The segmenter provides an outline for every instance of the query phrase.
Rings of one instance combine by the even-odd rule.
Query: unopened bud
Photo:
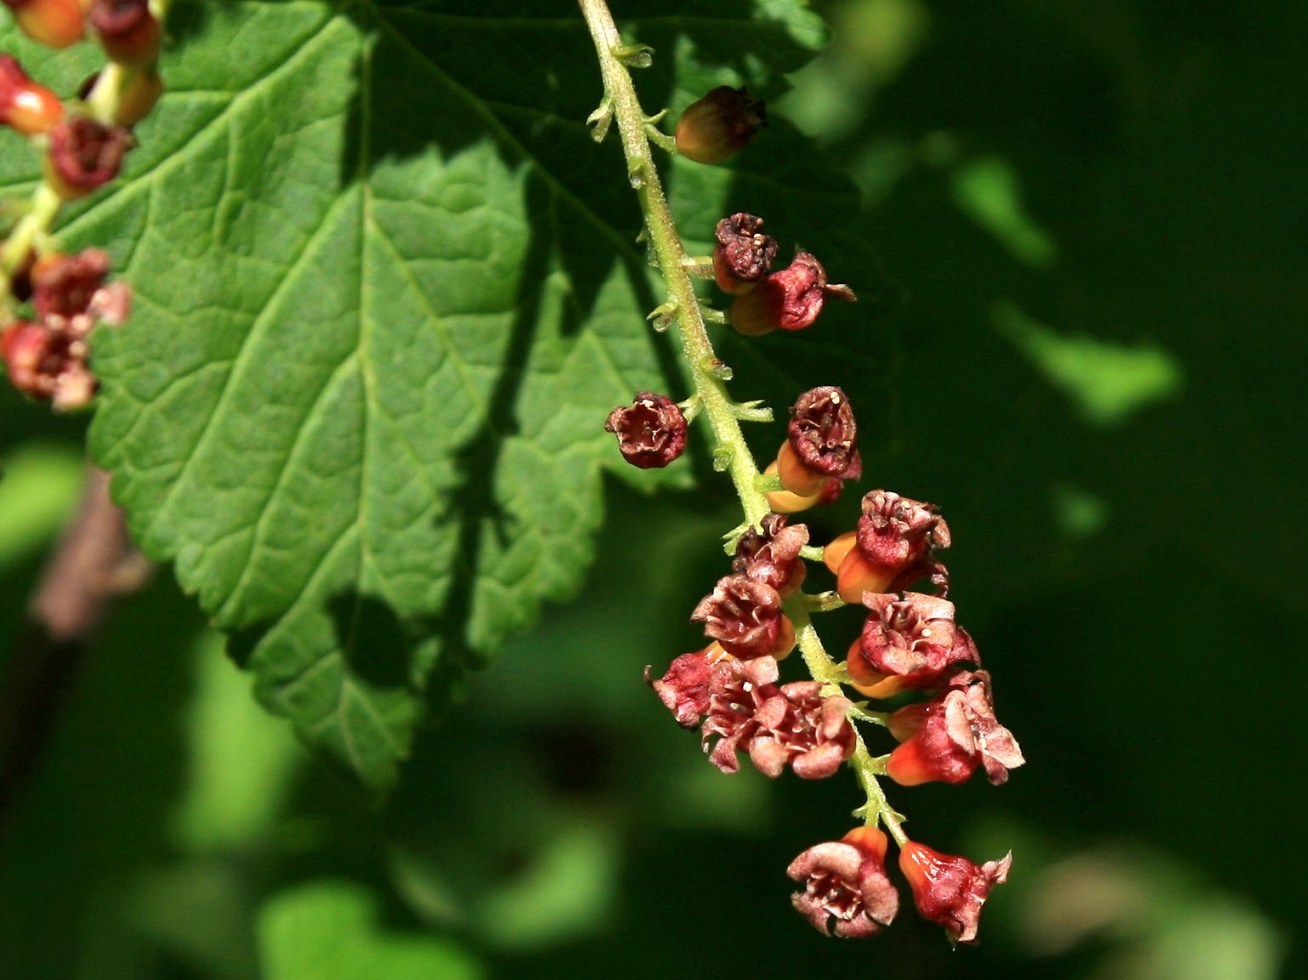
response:
[[[63,114],[63,106],[58,97],[48,89],[32,81],[15,58],[7,54],[0,54],[0,125],[6,125],[25,135],[33,135],[47,132],[58,123]]]
[[[56,48],[64,48],[80,40],[84,33],[83,9],[79,0],[2,0],[11,10],[20,29],[29,37],[43,44]]]
[[[751,99],[747,90],[722,86],[712,90],[685,110],[678,122],[675,133],[677,148],[685,157],[700,163],[714,164],[723,162],[749,143],[766,118],[764,102]]]

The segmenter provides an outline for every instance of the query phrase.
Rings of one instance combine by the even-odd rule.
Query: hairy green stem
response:
[[[700,271],[706,260],[688,256],[675,226],[651,152],[651,120],[641,108],[625,58],[633,49],[623,43],[605,0],[578,0],[595,44],[604,86],[604,100],[592,119],[602,136],[610,117],[616,121],[626,161],[628,177],[641,205],[646,231],[669,297],[657,312],[672,315],[693,380],[698,407],[709,422],[715,441],[715,459],[724,459],[750,525],[755,525],[770,511],[764,492],[781,486],[774,478],[762,478],[739,427],[742,407],[733,402],[726,391],[721,363],[717,358],[707,332],[704,312],[694,292],[691,274]],[[795,628],[798,648],[812,677],[837,694],[845,671],[829,657],[810,619],[810,598],[800,594],[785,605]],[[870,755],[856,726],[856,747],[849,761],[868,800],[858,811],[870,826],[882,821],[900,844],[906,839],[898,814],[891,808],[878,781],[879,764]],[[815,608],[830,608],[831,602],[819,600]]]
[[[616,121],[626,161],[629,180],[637,195],[645,220],[646,232],[666,287],[678,334],[703,412],[712,430],[716,445],[715,460],[721,460],[733,481],[749,523],[756,524],[770,511],[764,496],[754,483],[760,473],[744,438],[732,402],[719,375],[722,366],[713,349],[688,268],[687,255],[677,231],[652,157],[645,113],[641,107],[627,66],[618,57],[627,50],[604,0],[578,0],[596,47],[606,97]]]

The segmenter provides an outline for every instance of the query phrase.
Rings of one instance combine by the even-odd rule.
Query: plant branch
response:
[[[714,352],[689,272],[690,264],[672,217],[651,152],[646,112],[641,107],[627,66],[618,57],[627,50],[604,0],[578,0],[597,51],[607,102],[616,121],[626,161],[628,178],[637,195],[645,221],[646,232],[664,282],[677,331],[696,392],[715,439],[714,464],[730,474],[749,524],[757,524],[769,511],[765,497],[755,486],[759,471],[741,431],[735,408],[723,384],[723,365]]]

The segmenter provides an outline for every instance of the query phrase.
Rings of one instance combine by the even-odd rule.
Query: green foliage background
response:
[[[708,190],[739,206],[769,197],[787,241],[858,235],[829,263],[865,300],[815,329],[793,372],[810,384],[833,380],[857,391],[868,481],[941,503],[956,537],[950,560],[961,615],[995,671],[1000,712],[1031,760],[1004,789],[927,787],[893,792],[916,838],[979,858],[1016,850],[1014,877],[987,908],[981,947],[956,952],[910,913],[872,944],[824,943],[790,912],[784,866],[801,848],[844,832],[854,787],[717,774],[638,680],[644,664],[662,665],[697,641],[685,615],[724,567],[714,538],[737,520],[733,502],[699,457],[682,467],[682,488],[648,498],[628,473],[606,483],[606,520],[581,597],[514,639],[435,728],[421,729],[392,798],[376,809],[255,706],[216,636],[167,575],[121,608],[76,691],[37,786],[10,828],[0,853],[0,975],[95,977],[559,976],[585,971],[661,977],[718,963],[733,973],[779,978],[843,969],[870,976],[1268,977],[1303,969],[1294,785],[1306,744],[1295,710],[1291,642],[1304,634],[1302,392],[1305,236],[1298,104],[1307,79],[1298,47],[1308,16],[1290,2],[1213,9],[1144,0],[956,2],[832,0],[833,46],[774,103],[777,132],[717,175],[678,166],[670,184],[681,214]],[[84,421],[50,418],[0,392],[0,635],[13,637],[42,553],[76,494]],[[769,363],[794,360],[784,338],[766,338],[759,351],[724,340],[739,398],[786,389]],[[572,498],[554,474],[530,505],[585,516],[603,440],[596,434]],[[793,157],[790,123],[811,134],[860,186],[864,207],[852,213],[816,155]],[[657,67],[636,79],[649,105],[688,100]],[[613,215],[633,211],[609,144]],[[703,47],[739,71],[758,70],[722,39]],[[212,20],[193,18],[179,40],[202,51]],[[205,289],[255,290],[234,266]],[[676,49],[674,16],[654,42],[661,58]],[[824,521],[831,532],[850,520],[852,500]],[[562,99],[594,103],[599,81]],[[761,457],[780,433],[758,429]],[[510,475],[508,499],[531,498]]]

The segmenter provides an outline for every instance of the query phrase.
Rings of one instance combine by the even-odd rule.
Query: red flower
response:
[[[930,579],[941,595],[947,594],[948,576],[944,566],[932,558],[932,549],[949,547],[951,538],[948,526],[938,514],[936,505],[909,499],[887,490],[875,490],[865,495],[857,531],[838,538],[829,545],[825,560],[832,571],[837,573],[837,591],[846,602],[858,603],[864,592],[886,592],[903,590],[921,579]]]
[[[964,857],[942,854],[920,843],[909,841],[900,849],[899,866],[909,883],[917,909],[923,917],[944,927],[951,942],[973,943],[977,941],[977,931],[981,909],[993,887],[1004,882],[1011,864],[1011,852],[1001,860],[988,862],[979,867]]]
[[[771,586],[739,573],[719,579],[712,593],[701,600],[692,613],[692,620],[705,622],[705,634],[718,641],[727,652],[743,660],[767,655],[781,660],[794,646],[795,638],[793,626],[781,612],[781,595]]]
[[[748,661],[725,660],[715,666],[710,683],[710,708],[702,729],[702,740],[711,762],[726,774],[738,771],[737,751],[746,751],[755,767],[771,778],[777,778],[788,763],[799,778],[816,779],[832,775],[854,750],[856,736],[847,715],[853,703],[841,696],[820,697],[821,684],[812,681],[777,685],[777,662],[769,656]]]
[[[823,308],[826,297],[833,296],[852,301],[857,297],[847,285],[828,283],[825,270],[813,254],[801,251],[796,254],[790,266],[769,275],[754,289],[736,297],[730,312],[730,322],[734,329],[747,336],[758,336],[780,329],[792,331],[805,329],[813,324]]]
[[[792,861],[787,870],[789,877],[804,884],[804,890],[792,894],[792,904],[821,933],[845,938],[862,938],[875,935],[892,922],[898,910],[899,895],[885,873],[885,859],[888,842],[885,834],[874,827],[861,827],[851,831],[840,841],[822,843],[809,848]]]
[[[1020,748],[1010,732],[996,721],[987,671],[957,673],[950,679],[951,689],[929,701],[895,711],[888,720],[891,733],[904,740],[891,754],[887,764],[887,775],[902,785],[914,785],[930,781],[960,783],[968,779],[979,764],[984,764],[989,780],[996,785],[1006,782],[1009,770],[1025,763]]]
[[[631,407],[620,406],[613,409],[605,424],[605,429],[617,436],[621,453],[626,461],[640,468],[661,468],[667,466],[681,455],[686,445],[687,422],[679,407],[664,395],[648,392],[638,392]]]
[[[861,636],[850,648],[846,664],[857,690],[872,697],[886,697],[905,689],[927,689],[938,686],[959,663],[979,663],[979,655],[969,635],[954,623],[954,605],[946,599],[918,593],[887,594],[864,593],[863,602],[870,611]]]

